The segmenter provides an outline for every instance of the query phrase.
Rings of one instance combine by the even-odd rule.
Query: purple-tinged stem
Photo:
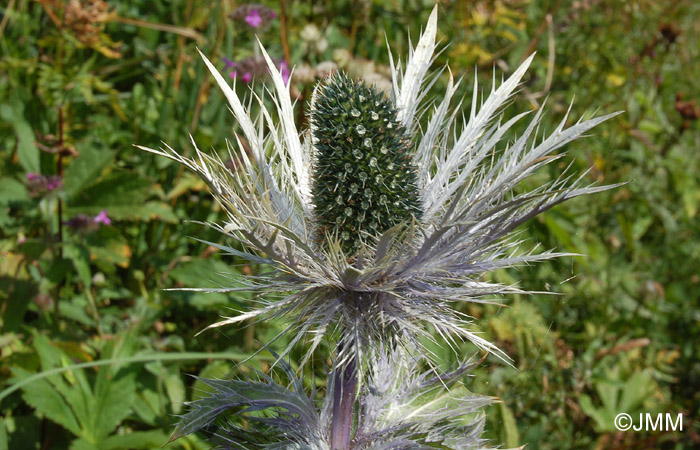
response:
[[[357,383],[354,359],[353,358],[341,365],[336,365],[334,372],[334,387],[333,414],[331,426],[331,450],[350,450],[353,420],[353,411],[354,407]]]

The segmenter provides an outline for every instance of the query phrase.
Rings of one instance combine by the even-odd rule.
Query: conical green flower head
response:
[[[416,180],[416,172],[409,149],[410,141],[404,128],[397,119],[397,112],[388,99],[374,88],[353,80],[342,74],[337,74],[324,81],[317,89],[311,111],[311,124],[316,157],[313,176],[312,192],[320,235],[337,236],[346,255],[352,256],[360,249],[367,236],[377,236],[390,227],[421,215]]]

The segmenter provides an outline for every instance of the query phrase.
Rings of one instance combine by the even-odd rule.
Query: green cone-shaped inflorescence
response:
[[[311,127],[316,155],[313,175],[312,194],[321,238],[327,234],[340,240],[343,252],[350,258],[360,249],[367,236],[378,236],[388,228],[421,215],[416,180],[416,170],[412,162],[409,137],[397,118],[397,111],[388,99],[374,88],[352,79],[343,74],[336,74],[323,81],[316,90],[311,113]]]

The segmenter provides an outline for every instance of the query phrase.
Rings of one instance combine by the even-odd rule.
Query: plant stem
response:
[[[63,109],[61,104],[58,108],[58,118],[59,122],[58,141],[57,174],[62,183],[64,169],[63,165],[64,149],[64,128]],[[64,256],[63,242],[64,240],[63,231],[63,203],[61,197],[57,196],[57,216],[58,236],[59,256],[62,260]],[[59,304],[61,291],[65,283],[65,277],[62,277],[56,288],[56,295],[54,303],[54,313],[58,322],[60,315],[60,309]]]
[[[59,126],[58,145],[57,174],[63,182],[63,157],[64,153],[63,144],[63,129],[64,125],[63,120],[63,110],[61,106],[59,106],[58,111]],[[57,208],[58,220],[58,238],[60,249],[61,257],[63,257],[63,250],[62,246],[63,240],[63,231],[62,208],[62,200],[59,195]]]
[[[346,450],[350,449],[351,436],[353,420],[353,413],[357,384],[355,362],[353,357],[349,361],[342,363],[338,362],[333,372],[334,379],[333,381],[334,389],[333,414],[331,428],[331,450]]]
[[[287,19],[288,19],[286,11],[286,0],[282,0],[280,3],[281,12],[280,15],[280,31],[284,57],[287,63],[291,65],[291,54],[288,42],[287,29]]]

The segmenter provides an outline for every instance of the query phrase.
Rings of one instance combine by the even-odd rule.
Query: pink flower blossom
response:
[[[262,18],[259,11],[256,9],[252,9],[245,17],[245,22],[249,25],[254,28],[258,28],[261,24],[262,22]]]
[[[93,222],[96,223],[100,223],[105,225],[109,225],[111,224],[111,220],[108,216],[106,210],[102,210],[98,215],[93,218]]]
[[[238,7],[228,16],[237,21],[244,23],[251,28],[255,29],[258,31],[263,31],[267,29],[272,21],[277,18],[277,14],[269,8],[261,4],[255,3],[248,3]]]

